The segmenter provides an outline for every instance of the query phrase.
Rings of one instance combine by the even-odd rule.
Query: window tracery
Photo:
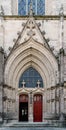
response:
[[[45,0],[32,0],[32,4],[33,12],[35,15],[44,15],[45,13]],[[30,6],[31,0],[18,0],[18,15],[23,15],[24,16],[29,14]]]
[[[33,88],[38,87],[37,81],[39,80],[40,82],[39,87],[44,87],[43,86],[43,81],[41,76],[40,75],[34,68],[31,67],[27,69],[21,76],[19,82],[19,88],[23,87],[23,82],[24,81],[25,82],[25,86],[24,87],[31,88]]]

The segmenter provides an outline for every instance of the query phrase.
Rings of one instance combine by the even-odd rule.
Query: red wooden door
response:
[[[42,95],[38,94],[36,95],[34,95],[34,99],[33,108],[33,121],[36,122],[42,122]]]

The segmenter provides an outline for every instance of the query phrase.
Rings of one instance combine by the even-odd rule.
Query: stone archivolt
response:
[[[38,26],[35,21],[33,17],[29,17],[23,29],[19,35],[17,40],[16,41],[14,46],[9,55],[5,65],[5,73],[4,77],[5,81],[5,84],[10,85],[8,86],[18,87],[18,84],[20,76],[26,69],[30,67],[34,67],[41,75],[43,79],[44,85],[45,87],[54,86],[55,86],[55,72],[58,72],[58,65],[56,59],[52,53],[48,45],[48,44],[42,34],[39,27]],[[36,37],[38,37],[38,41],[37,42]],[[28,38],[27,34],[28,32],[29,36]],[[24,38],[26,38],[25,42],[24,39]],[[31,34],[35,34],[35,38],[34,35]],[[29,33],[30,32],[32,33]]]
[[[31,66],[35,68],[40,73],[43,78],[43,81],[45,85],[45,87],[54,86],[55,86],[55,80],[54,75],[55,77],[55,72],[59,70],[58,69],[57,62],[55,58],[50,51],[45,48],[42,44],[36,42],[32,39],[30,39],[30,40],[26,42],[23,44],[22,44],[12,52],[8,58],[8,59],[5,66],[5,83],[9,85],[9,86],[18,87],[18,83],[20,75],[28,68]],[[53,81],[53,85],[51,85],[52,80],[51,82],[52,79]],[[17,78],[17,82],[16,80]]]

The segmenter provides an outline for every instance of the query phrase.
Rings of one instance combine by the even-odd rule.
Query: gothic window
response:
[[[33,0],[32,3],[33,12],[35,15],[36,9],[35,11],[36,7],[35,9],[36,4],[36,0]],[[28,12],[29,14],[30,4],[31,0],[28,0]]]
[[[40,15],[44,15],[45,11],[44,8],[45,10],[45,3],[44,5],[45,0],[37,0],[37,14]]]
[[[32,88],[33,88],[38,86],[37,82],[38,83],[37,81],[39,80],[40,84],[38,85],[41,87],[43,87],[43,81],[41,76],[40,75],[34,68],[31,67],[27,69],[21,76],[19,82],[19,88],[23,87],[23,80],[25,83],[25,87]]]
[[[32,4],[33,12],[35,15],[44,15],[45,13],[45,0],[32,0]],[[18,15],[23,15],[24,16],[29,14],[30,4],[31,0],[18,0]]]
[[[18,14],[21,15],[26,15],[26,0],[18,0]]]

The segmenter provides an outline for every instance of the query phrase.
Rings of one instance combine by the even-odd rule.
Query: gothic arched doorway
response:
[[[34,94],[33,103],[33,121],[36,122],[42,122],[42,95],[40,94],[36,94],[35,96]]]
[[[23,122],[28,121],[28,95],[24,94],[23,94],[19,96],[19,121],[25,121]]]
[[[34,112],[32,114],[32,120],[35,122],[41,122],[42,120],[42,95],[39,94],[35,95],[34,96],[34,101],[32,100],[32,96],[30,93],[29,99],[30,97],[29,101],[30,101],[28,106],[28,96],[27,98],[26,95],[20,95],[19,100],[20,104],[19,102],[19,121],[28,121],[28,109],[29,109],[29,122],[30,120],[30,110],[28,107],[32,106],[31,105],[32,103],[34,107]],[[43,82],[43,80],[41,76],[37,70],[32,67],[30,67],[24,71],[19,80],[19,87],[22,91],[22,89],[26,89],[27,91],[27,88],[29,92],[32,93],[32,91],[33,90],[41,88],[42,89],[44,87]],[[37,112],[36,107],[37,106],[39,106],[40,110],[38,110],[38,115],[36,115],[36,110]],[[27,115],[25,115],[25,111],[27,111]],[[27,99],[26,101],[24,100],[23,99],[23,98]],[[35,102],[35,98],[36,96],[36,100]],[[32,111],[33,109],[33,108],[31,108]],[[34,116],[34,121],[33,119]],[[31,87],[32,89],[31,91]],[[39,97],[39,101],[38,99]],[[25,110],[26,108],[27,110]],[[39,117],[36,117],[37,116]]]

